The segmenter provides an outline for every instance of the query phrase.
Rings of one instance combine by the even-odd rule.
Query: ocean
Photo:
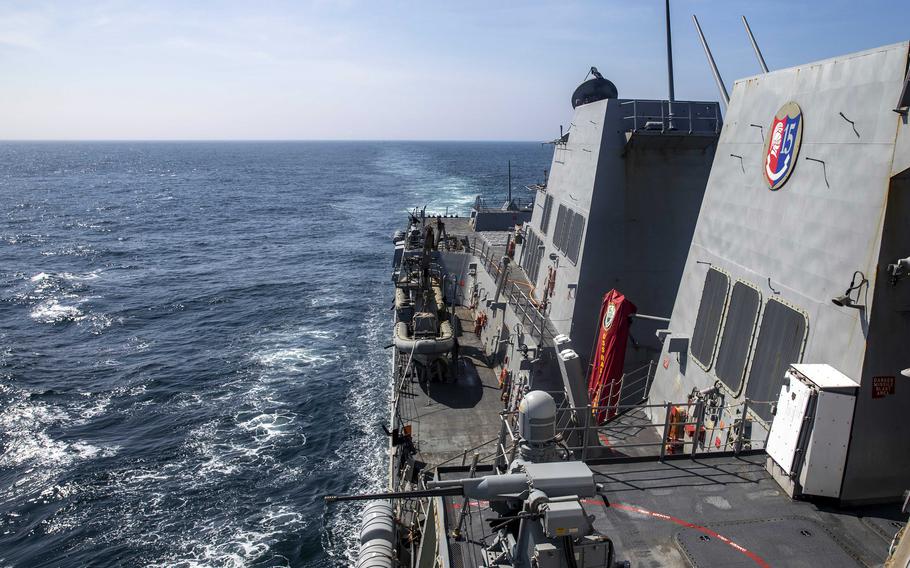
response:
[[[515,195],[527,198],[526,184],[541,181],[553,149],[536,143],[404,142],[20,143],[0,143],[0,552],[0,567],[87,566],[347,567],[355,551],[359,504],[324,506],[321,495],[382,489],[386,463],[382,424],[387,422],[390,378],[391,233],[404,227],[408,207],[466,215],[476,194],[502,199],[507,189],[507,160],[511,160]]]

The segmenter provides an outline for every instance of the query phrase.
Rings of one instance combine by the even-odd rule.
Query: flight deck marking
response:
[[[752,560],[759,566],[763,568],[770,568],[769,564],[756,554],[726,537],[706,527],[699,525],[665,514],[651,511],[637,506],[618,503],[611,503],[610,507],[616,509],[638,513],[651,517],[672,522],[680,526],[696,530],[723,542]],[[585,500],[594,503],[598,502],[594,500]]]
[[[759,566],[763,568],[770,568],[769,564],[756,554],[726,537],[706,527],[689,522],[663,513],[655,512],[637,506],[620,503],[610,503],[610,508],[642,514],[654,518],[671,522],[680,526],[696,530],[717,539],[751,559]],[[469,500],[469,505],[481,508],[489,506],[489,500]],[[603,501],[596,499],[582,499],[583,504],[602,505]],[[450,503],[454,509],[461,509],[461,503]]]

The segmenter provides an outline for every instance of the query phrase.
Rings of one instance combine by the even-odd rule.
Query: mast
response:
[[[669,101],[672,103],[675,99],[674,89],[673,66],[671,31],[670,8],[670,4],[669,0],[665,0],[666,22],[666,33],[667,55],[668,78],[669,94]]]
[[[698,34],[704,49],[710,67],[725,107],[726,108],[729,103],[729,96],[711,52],[702,31],[696,16],[693,13],[692,17]]]
[[[508,164],[508,203],[510,208],[512,203],[512,183],[511,166],[511,162],[509,159]]]
[[[745,16],[742,16],[742,21],[745,27],[748,36],[763,73],[768,73],[769,71],[765,61],[757,43],[752,33],[751,29]]]

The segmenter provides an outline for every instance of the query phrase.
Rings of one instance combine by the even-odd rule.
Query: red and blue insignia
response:
[[[773,121],[770,132],[765,144],[764,176],[771,190],[777,190],[787,181],[795,166],[801,140],[802,128],[802,115],[800,107],[794,102],[788,102],[780,108]]]

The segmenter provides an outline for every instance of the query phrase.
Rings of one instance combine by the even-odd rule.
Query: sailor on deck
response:
[[[447,235],[445,228],[445,224],[442,220],[442,216],[437,216],[436,220],[437,234],[437,243],[436,250],[438,250],[439,246],[443,246],[446,241]]]

